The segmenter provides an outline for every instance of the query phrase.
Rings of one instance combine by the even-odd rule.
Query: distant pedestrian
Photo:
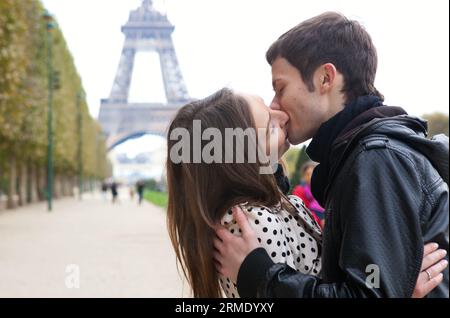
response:
[[[108,183],[107,185],[106,181],[103,181],[101,185],[101,189],[102,195],[103,200],[106,201],[106,199],[108,188]]]
[[[293,189],[292,194],[300,197],[305,204],[307,208],[311,211],[315,219],[320,225],[323,230],[324,226],[324,209],[318,202],[314,197],[311,190],[311,180],[314,169],[317,165],[317,163],[312,161],[307,161],[301,168],[301,173],[302,179],[300,184]]]
[[[112,201],[113,205],[117,200],[118,194],[118,184],[114,181],[113,181],[110,186],[112,195]]]
[[[144,181],[140,180],[136,183],[136,187],[138,195],[139,201],[139,205],[143,204],[142,203],[143,197],[145,186],[145,185]]]

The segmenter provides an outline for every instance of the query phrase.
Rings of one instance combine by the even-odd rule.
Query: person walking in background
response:
[[[110,187],[111,187],[112,198],[112,202],[113,204],[117,201],[118,193],[118,189],[117,189],[118,187],[117,182],[114,180],[113,180]]]
[[[302,165],[301,170],[301,183],[293,189],[292,194],[297,196],[302,199],[306,206],[312,213],[316,221],[317,221],[323,230],[324,226],[324,209],[317,201],[314,197],[311,191],[311,179],[314,169],[318,164],[312,161],[308,161]]]
[[[142,180],[140,180],[136,183],[136,187],[138,195],[139,201],[139,205],[143,204],[142,203],[143,197],[144,192],[145,184]]]
[[[130,183],[129,188],[129,192],[131,201],[134,201],[134,198],[135,192],[134,188]]]
[[[106,201],[107,198],[106,197],[108,189],[108,185],[106,181],[104,180],[103,180],[101,185],[101,189],[103,201]]]

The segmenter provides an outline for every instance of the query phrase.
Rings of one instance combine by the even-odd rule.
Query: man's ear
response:
[[[333,87],[336,83],[335,83],[337,72],[337,70],[335,66],[331,63],[327,63],[320,66],[317,71],[317,75],[319,79],[318,88],[319,86],[319,91],[322,95],[323,94],[330,92]]]

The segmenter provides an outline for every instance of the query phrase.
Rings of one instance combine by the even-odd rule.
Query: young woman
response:
[[[261,169],[265,164],[271,152],[276,151],[280,157],[289,147],[286,125],[289,119],[285,113],[269,109],[260,97],[237,94],[228,89],[222,89],[210,97],[188,104],[181,108],[169,127],[168,136],[167,176],[169,197],[167,219],[170,238],[183,271],[192,288],[194,297],[220,297],[224,294],[229,297],[239,297],[235,284],[230,278],[221,276],[217,273],[214,260],[214,250],[215,228],[219,222],[235,235],[240,235],[240,231],[231,213],[231,208],[238,205],[243,209],[256,232],[261,246],[265,248],[275,262],[283,262],[301,272],[316,275],[320,272],[321,229],[300,199],[294,196],[287,197],[280,191],[274,175],[261,173]],[[232,140],[233,161],[228,159],[226,150],[230,148],[230,141],[225,138],[229,129],[237,130],[249,130],[256,133],[243,140]],[[186,132],[187,139],[180,148],[180,139],[174,137],[183,135],[180,131]],[[212,134],[217,140],[216,147],[209,147]],[[205,155],[213,155],[214,160],[203,160]],[[257,158],[253,161],[255,148],[259,150]],[[240,161],[233,157],[241,156],[245,159]],[[211,138],[197,139],[206,135]]]

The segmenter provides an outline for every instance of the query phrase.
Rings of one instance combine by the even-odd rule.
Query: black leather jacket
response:
[[[424,242],[435,242],[448,251],[449,243],[448,231],[449,225],[448,163],[449,159],[448,137],[441,135],[431,140],[426,138],[426,123],[416,118],[404,115],[388,118],[374,119],[358,127],[335,141],[330,156],[332,160],[329,179],[324,195],[326,214],[322,254],[322,271],[319,277],[302,274],[284,264],[274,264],[263,248],[254,250],[244,261],[239,271],[237,286],[241,297],[303,297],[307,298],[376,297],[411,297],[420,270]],[[444,273],[444,280],[428,297],[449,297],[448,267]]]

